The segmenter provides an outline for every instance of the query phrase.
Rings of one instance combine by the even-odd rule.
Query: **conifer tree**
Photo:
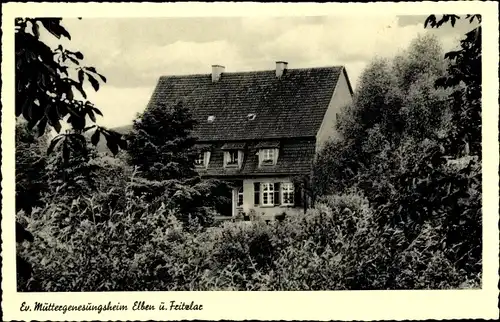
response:
[[[196,140],[189,134],[195,123],[192,119],[188,109],[180,103],[171,107],[164,105],[155,105],[150,107],[137,118],[134,122],[132,131],[129,135],[129,148],[128,152],[130,164],[137,167],[143,177],[150,180],[161,180],[184,179],[196,176],[194,168],[194,157],[191,150]]]
[[[191,117],[190,110],[179,103],[173,106],[163,105],[153,105],[146,109],[134,122],[132,131],[128,136],[128,162],[138,170],[138,178],[133,185],[136,194],[144,197],[152,204],[162,203],[175,210],[180,220],[185,224],[194,219],[201,225],[207,225],[211,223],[217,207],[226,202],[225,198],[221,198],[221,189],[225,188],[224,184],[215,180],[202,180],[195,171],[194,160],[195,154],[193,149],[196,139],[190,134],[196,122]]]

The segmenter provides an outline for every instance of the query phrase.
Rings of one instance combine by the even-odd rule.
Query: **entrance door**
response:
[[[220,202],[216,208],[216,210],[220,216],[229,217],[233,216],[232,215],[233,209],[233,189],[232,187],[228,187],[225,189],[219,189],[219,200],[223,201],[221,202]]]

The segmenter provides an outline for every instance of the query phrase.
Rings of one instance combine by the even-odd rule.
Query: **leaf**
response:
[[[119,152],[119,148],[115,138],[111,137],[112,136],[107,136],[106,138],[107,142],[107,146],[111,152],[115,155]]]
[[[91,125],[93,126],[86,127],[82,130],[85,132],[92,129],[96,127],[96,125]]]
[[[83,88],[83,85],[79,83],[75,83],[77,82],[73,83],[73,85],[82,95],[86,100],[87,96]]]
[[[85,74],[83,70],[84,69],[79,69],[78,72],[78,80],[80,84],[83,84],[84,80],[84,74]]]
[[[98,143],[100,138],[100,131],[101,130],[97,129],[96,130],[92,136],[91,137],[91,142],[95,147]]]
[[[443,15],[443,16],[440,21],[437,22],[436,27],[437,28],[438,28],[445,23],[450,19],[450,15]]]
[[[72,57],[68,55],[64,56],[66,57],[75,64],[78,65],[80,64],[79,61]]]
[[[80,115],[71,115],[68,119],[68,123],[70,123],[73,127],[74,129],[81,130],[85,127],[86,122],[84,117]]]
[[[96,118],[94,113],[93,113],[92,109],[88,109],[87,112],[88,115],[92,121],[93,122],[95,123],[96,122]]]
[[[31,120],[32,110],[32,102],[31,98],[28,97],[25,101],[23,105],[22,112],[23,115],[26,120]]]
[[[40,136],[44,135],[46,126],[48,121],[46,117],[43,117],[38,124],[37,128],[38,130],[38,137],[42,137]]]
[[[99,84],[98,82],[91,74],[87,73],[87,75],[88,79],[95,91],[98,91],[99,89]]]
[[[61,18],[40,18],[39,20],[45,28],[48,31],[57,38],[60,39],[62,35],[70,40],[71,40],[71,37],[67,30],[62,26],[61,27],[60,22]]]
[[[102,75],[98,73],[96,73],[101,79],[102,81],[106,83],[107,81],[106,77],[105,77]]]
[[[98,108],[94,107],[93,107],[94,112],[99,115],[102,116],[104,115],[102,113]]]
[[[56,146],[63,137],[64,136],[57,136],[53,139],[52,139],[50,144],[47,150],[47,155],[50,155],[53,151]]]
[[[436,22],[436,16],[434,15],[430,15],[430,16],[426,18],[424,25],[424,28],[427,28],[427,25],[430,25],[431,27],[435,27],[434,26]]]
[[[32,21],[32,29],[34,34],[37,39],[39,39],[40,35],[39,30],[39,26],[36,21]]]
[[[52,126],[53,126],[57,133],[60,133],[61,127],[61,125],[59,119],[53,119],[55,120],[51,120],[51,122],[50,122]]]
[[[94,73],[97,73],[96,69],[93,67],[85,67],[85,69],[90,71]]]
[[[76,58],[81,60],[84,59],[84,55],[80,52],[78,51],[74,53],[74,54]]]

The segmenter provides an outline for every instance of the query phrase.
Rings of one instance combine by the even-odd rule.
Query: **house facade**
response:
[[[194,147],[198,156],[195,162],[198,173],[203,177],[225,180],[232,185],[231,197],[232,203],[224,215],[230,217],[254,212],[269,219],[282,212],[304,211],[309,201],[302,187],[303,180],[309,176],[316,151],[331,137],[337,135],[335,128],[336,115],[340,108],[352,101],[352,89],[345,68],[341,66],[300,69],[288,69],[286,62],[276,62],[275,70],[226,73],[223,66],[213,65],[211,74],[160,77],[149,104],[175,105],[180,102],[190,110],[196,123],[193,134],[199,141]]]

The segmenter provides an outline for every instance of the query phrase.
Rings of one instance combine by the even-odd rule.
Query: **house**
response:
[[[192,134],[199,140],[195,147],[198,154],[196,169],[202,177],[223,179],[232,183],[233,187],[231,193],[232,204],[225,215],[234,216],[239,213],[249,214],[252,208],[258,214],[270,218],[285,211],[304,211],[308,201],[296,178],[307,178],[316,152],[326,140],[336,135],[335,126],[336,115],[340,108],[352,100],[352,90],[345,68],[341,66],[316,68],[288,69],[286,62],[278,61],[274,70],[247,72],[226,72],[223,66],[213,65],[211,74],[160,77],[149,104],[176,104],[180,101],[191,110],[193,117],[197,122]]]

